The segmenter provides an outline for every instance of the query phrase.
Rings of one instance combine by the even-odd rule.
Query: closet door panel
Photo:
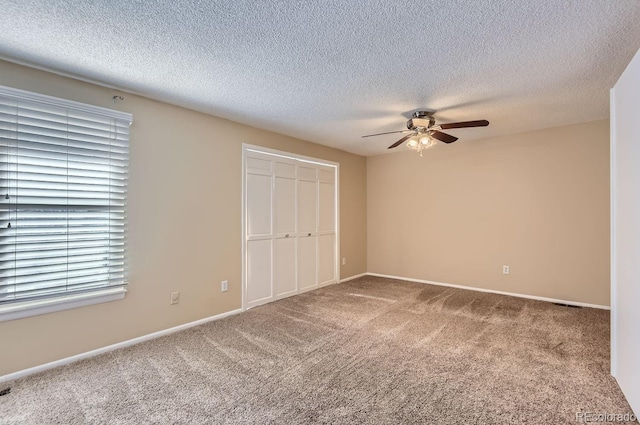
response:
[[[314,181],[298,180],[298,212],[297,216],[298,220],[298,233],[301,234],[310,233],[314,234],[317,230],[317,182]]]
[[[297,171],[297,176],[299,179],[306,180],[310,180],[314,181],[317,180],[318,175],[318,171],[317,167],[313,166],[303,165],[299,165]]]
[[[282,177],[275,177],[275,233],[279,236],[287,234],[294,236],[296,229],[296,183],[295,179]]]
[[[247,241],[247,306],[257,305],[270,300],[273,296],[272,285],[272,239],[266,239],[264,240],[253,240]]]
[[[273,162],[272,159],[265,155],[257,154],[252,154],[256,156],[248,156],[246,160],[246,168],[247,172],[254,172],[259,174],[264,173],[271,174]]]
[[[290,238],[279,238],[275,240],[275,255],[274,268],[275,272],[274,279],[275,297],[281,297],[291,295],[297,292],[296,277],[296,238],[288,237]]]
[[[335,263],[336,259],[335,254],[335,234],[330,234],[328,235],[322,235],[318,237],[318,280],[320,285],[327,285],[336,281],[335,270]]]
[[[296,166],[295,161],[289,160],[280,159],[275,161],[275,175],[283,177],[290,177],[295,179],[296,175]]]
[[[252,174],[247,174],[246,180],[247,192],[246,196],[247,202],[247,236],[270,236],[272,233],[272,217],[271,213],[272,189],[272,178],[270,175]]]
[[[298,238],[298,284],[299,290],[303,290],[318,286],[317,285],[317,237],[313,236],[308,237],[302,237]]]

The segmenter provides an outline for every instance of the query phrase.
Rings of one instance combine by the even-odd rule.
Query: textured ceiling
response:
[[[458,0],[413,2],[381,0],[262,1],[134,0],[0,0],[0,56],[71,74],[262,128],[365,155],[383,153],[398,137],[391,135],[362,139],[365,134],[403,129],[408,115],[416,109],[435,109],[438,122],[487,119],[492,123],[486,128],[449,130],[464,142],[475,139],[607,118],[609,90],[640,46],[640,0]]]

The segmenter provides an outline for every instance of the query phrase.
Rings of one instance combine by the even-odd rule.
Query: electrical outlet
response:
[[[221,291],[224,292],[228,291],[228,282],[227,280],[223,280],[222,282],[221,280]]]
[[[180,294],[179,292],[171,292],[170,301],[170,303],[171,305],[180,303],[179,302]]]
[[[507,275],[510,274],[510,269],[509,265],[503,265],[503,274]]]
[[[343,266],[347,264],[347,259],[346,257],[342,257],[342,264]]]

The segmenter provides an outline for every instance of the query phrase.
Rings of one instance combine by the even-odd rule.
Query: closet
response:
[[[336,223],[337,211],[337,164],[307,159],[290,154],[263,150],[245,145],[244,150],[244,307],[248,308],[336,282],[338,260]]]

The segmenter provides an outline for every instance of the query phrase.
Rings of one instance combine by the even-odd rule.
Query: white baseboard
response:
[[[339,280],[337,283],[341,283],[356,279],[368,275],[368,273],[363,273],[355,275]]]
[[[447,287],[483,292],[491,293],[535,300],[578,306],[607,310],[611,310],[609,306],[600,305],[550,298],[538,296],[501,291],[475,287],[466,286],[433,281],[396,276],[376,273],[366,273],[366,275],[401,280]]]
[[[20,378],[36,373],[89,358],[101,354],[137,344],[153,339],[203,324],[237,314],[243,312],[242,308],[208,317],[160,331],[145,335],[97,349],[44,364],[5,375],[0,377],[0,383],[11,381]]]

